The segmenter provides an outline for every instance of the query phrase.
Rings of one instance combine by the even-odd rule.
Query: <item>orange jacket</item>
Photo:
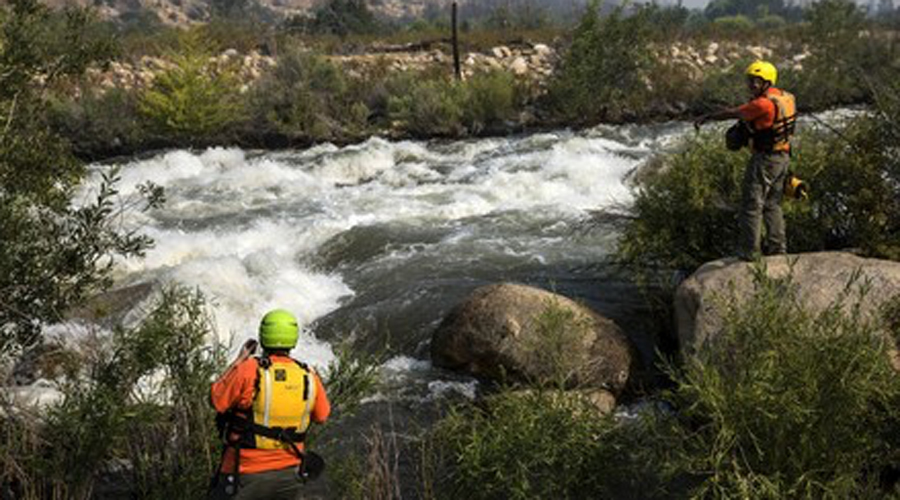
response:
[[[772,129],[778,116],[778,109],[770,96],[784,96],[787,94],[778,88],[771,87],[762,95],[739,107],[740,119],[751,124],[754,131],[763,131]],[[790,144],[786,140],[774,146],[776,151],[790,151]],[[786,111],[790,113],[793,119],[793,109]]]
[[[255,395],[255,385],[258,374],[258,363],[256,358],[249,358],[231,369],[211,386],[211,402],[217,412],[222,413],[234,408],[241,409],[251,409]],[[291,450],[242,449],[240,451],[240,474],[249,474],[297,466],[300,460]],[[324,424],[330,414],[331,408],[323,385],[318,375],[313,372],[316,386],[315,399],[311,411],[311,421]],[[269,356],[273,364],[282,363],[295,363],[289,356],[273,354]],[[303,443],[297,443],[298,449],[303,450]]]

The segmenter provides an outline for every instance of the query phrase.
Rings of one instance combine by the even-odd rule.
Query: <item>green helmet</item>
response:
[[[296,345],[298,338],[298,324],[296,318],[289,312],[283,309],[275,309],[265,314],[261,321],[259,329],[259,337],[260,343],[264,349],[291,349]]]

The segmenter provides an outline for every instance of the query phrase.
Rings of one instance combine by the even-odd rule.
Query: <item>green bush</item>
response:
[[[218,441],[215,430],[214,412],[208,402],[209,381],[224,367],[224,350],[219,346],[209,344],[209,320],[201,295],[175,287],[163,291],[158,303],[138,327],[120,330],[82,357],[82,376],[60,383],[63,399],[44,414],[21,420],[16,412],[4,413],[0,433],[0,440],[10,444],[0,455],[0,482],[13,491],[16,498],[90,498],[99,471],[110,459],[124,459],[131,466],[123,471],[123,479],[138,498],[198,498],[205,494],[209,476],[218,458]]]
[[[617,249],[619,257],[629,267],[640,269],[672,269],[693,270],[704,262],[733,253],[738,234],[736,218],[743,170],[748,158],[748,152],[732,153],[726,149],[719,134],[710,132],[685,139],[680,152],[654,159],[636,179],[635,199],[631,209],[633,216],[626,224]]]
[[[194,32],[187,32],[182,39],[179,52],[171,54],[169,58],[175,66],[158,74],[151,85],[140,93],[138,108],[142,115],[154,125],[158,132],[164,134],[177,143],[194,140],[208,140],[214,135],[224,135],[239,118],[239,84],[233,66],[214,67],[210,62],[210,55],[203,47],[203,40]]]
[[[343,37],[352,34],[371,34],[380,30],[381,26],[368,6],[367,2],[362,0],[330,0],[322,4],[314,11],[311,19],[298,16],[291,20],[291,29],[314,34],[331,34]]]
[[[795,157],[794,168],[800,177],[808,180],[813,191],[811,202],[807,204],[788,203],[786,215],[789,231],[789,246],[797,251],[852,248],[871,256],[900,260],[900,201],[897,196],[898,171],[890,166],[896,164],[896,155],[889,139],[879,134],[884,124],[883,120],[863,116],[835,132],[823,130],[817,133],[805,134]]]
[[[897,52],[889,38],[881,34],[866,22],[864,13],[858,5],[849,0],[824,0],[812,4],[805,13],[808,23],[802,33],[802,41],[809,46],[811,55],[803,61],[803,70],[792,87],[801,99],[800,104],[816,109],[871,100],[872,96],[866,83],[866,76],[892,66]],[[868,29],[868,37],[862,34]]]
[[[871,256],[900,259],[900,204],[897,199],[898,172],[896,156],[890,144],[892,135],[879,132],[888,120],[882,118],[862,117],[839,129],[802,132],[796,143],[791,169],[811,187],[810,200],[805,202],[787,201],[783,202],[790,252],[801,252],[852,248]],[[747,159],[748,152],[733,153],[725,150],[720,133],[707,133],[685,140],[680,152],[655,159],[636,180],[633,216],[625,225],[617,252],[622,262],[635,270],[680,269],[690,272],[704,262],[733,254],[737,244],[737,212],[740,202],[740,184]]]
[[[755,22],[745,15],[735,15],[716,18],[714,21],[715,28],[722,32],[734,34],[744,34],[752,32],[756,27]]]
[[[400,122],[402,128],[415,135],[424,136],[428,135],[451,136],[460,135],[464,129],[465,103],[466,97],[463,85],[445,78],[425,79],[418,79],[416,74],[409,73],[397,77],[399,83],[393,83],[394,88],[408,87],[409,92],[391,93],[388,99],[388,113],[390,120]]]
[[[358,83],[346,77],[339,67],[318,56],[298,50],[289,50],[279,57],[277,66],[256,85],[250,97],[251,106],[257,116],[257,123],[261,122],[281,133],[293,137],[307,137],[319,140],[361,136],[368,128],[369,109],[359,96]]]
[[[774,15],[770,14],[762,17],[757,20],[757,26],[763,29],[770,30],[776,30],[782,28],[787,24],[786,20],[782,17],[778,15]]]
[[[503,394],[493,397],[485,410],[471,409],[452,412],[437,429],[439,445],[447,450],[453,462],[446,498],[453,498],[459,495],[477,499],[580,498],[605,498],[603,484],[607,472],[597,466],[594,456],[599,453],[605,436],[613,426],[612,420],[600,417],[588,401],[576,395],[568,396],[563,393],[535,392],[522,394]]]
[[[514,119],[521,102],[521,89],[514,76],[507,72],[497,70],[477,73],[464,82],[458,82],[440,74],[422,73],[406,73],[389,78],[385,83],[384,89],[388,119],[414,135],[425,136],[433,135],[452,136],[467,134],[477,134],[501,125],[508,120]]]
[[[645,79],[653,66],[649,45],[651,32],[648,17],[652,11],[647,8],[640,8],[632,15],[625,15],[623,8],[619,7],[606,17],[600,17],[598,3],[594,0],[589,6],[574,33],[571,45],[549,88],[549,106],[563,118],[574,123],[589,123],[601,120],[620,120],[637,114],[646,102],[649,92]]]
[[[481,72],[477,73],[465,82],[466,96],[463,121],[470,132],[476,133],[514,118],[519,104],[519,92],[518,85],[513,75],[507,72],[499,71]]]
[[[719,303],[726,311],[724,325],[713,340],[680,368],[669,369],[676,386],[664,396],[676,413],[657,422],[660,462],[665,464],[672,475],[693,484],[691,498],[882,498],[885,493],[878,485],[878,474],[896,459],[885,436],[897,429],[896,403],[900,400],[900,382],[888,359],[889,340],[878,318],[864,316],[855,305],[865,300],[864,295],[850,294],[817,314],[803,308],[790,277],[778,280],[765,277],[765,268],[756,268],[755,288],[741,305],[732,301]]]
[[[139,113],[137,93],[119,88],[112,88],[101,92],[94,89],[86,89],[80,96],[71,99],[65,98],[55,101],[52,112],[53,126],[55,131],[71,143],[73,152],[80,158],[97,158],[119,152],[124,153],[132,152],[153,141],[153,136],[148,130]]]

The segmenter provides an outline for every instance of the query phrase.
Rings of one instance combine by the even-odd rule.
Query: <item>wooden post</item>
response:
[[[452,44],[454,68],[455,75],[457,80],[461,80],[462,78],[460,64],[460,60],[458,42],[458,33],[457,20],[458,16],[457,14],[458,10],[456,0],[452,4]]]

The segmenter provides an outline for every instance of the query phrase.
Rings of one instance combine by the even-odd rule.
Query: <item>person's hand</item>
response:
[[[242,347],[241,351],[235,361],[235,364],[242,362],[250,357],[255,353],[258,343],[255,339],[250,339],[246,341]]]

